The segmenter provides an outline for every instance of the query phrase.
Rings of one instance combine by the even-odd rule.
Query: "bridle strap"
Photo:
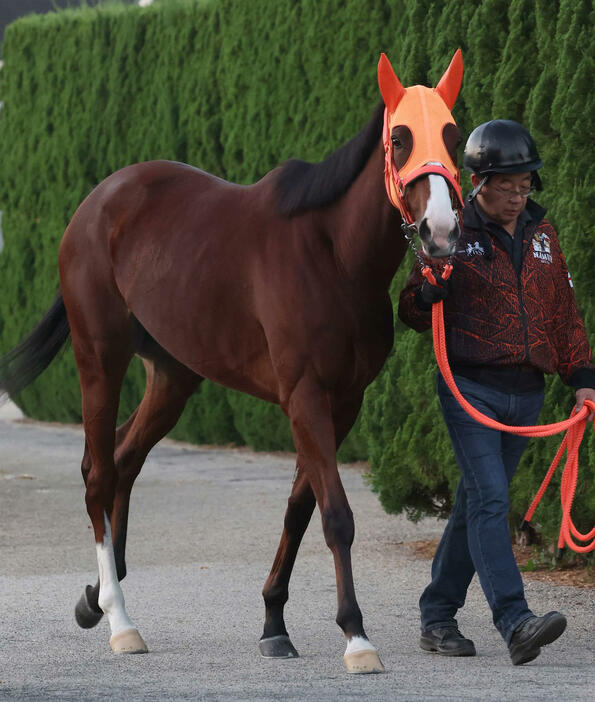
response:
[[[384,113],[383,134],[383,141],[385,152],[385,186],[389,200],[400,212],[407,227],[414,227],[415,222],[404,200],[405,187],[416,179],[429,174],[442,176],[447,182],[454,196],[453,201],[453,209],[457,210],[459,221],[462,222],[462,210],[464,205],[460,183],[460,174],[457,168],[454,173],[440,163],[429,163],[423,164],[409,173],[405,179],[402,178],[394,163],[393,156],[393,150],[388,121],[388,111],[385,107]]]

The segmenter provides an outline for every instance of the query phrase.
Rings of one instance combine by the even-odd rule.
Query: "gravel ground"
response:
[[[85,510],[79,466],[84,441],[80,428],[13,421],[5,408],[0,425],[0,700],[338,700],[367,698],[373,700],[595,700],[594,591],[526,581],[528,602],[537,613],[560,608],[569,618],[568,632],[527,666],[513,667],[475,579],[459,622],[464,633],[476,642],[477,658],[447,659],[419,650],[417,600],[429,577],[430,561],[417,559],[402,542],[438,537],[444,524],[430,519],[414,525],[402,517],[385,515],[356,468],[343,467],[342,476],[356,520],[356,540],[353,550],[354,576],[368,634],[378,648],[388,672],[382,676],[348,676],[343,667],[344,640],[335,622],[336,598],[333,561],[324,543],[318,513],[313,518],[296,563],[285,619],[301,658],[288,661],[261,660],[257,646],[264,616],[260,592],[274,557],[294,470],[293,457],[198,447],[164,441],[151,454],[133,492],[128,544],[128,575],[123,584],[128,610],[151,650],[145,656],[114,656],[109,649],[107,622],[87,632],[76,627],[72,610],[85,585],[97,579],[92,531]]]

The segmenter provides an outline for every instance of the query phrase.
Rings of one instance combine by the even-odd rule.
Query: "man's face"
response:
[[[527,198],[531,191],[532,178],[530,171],[525,173],[503,174],[492,174],[485,185],[481,189],[477,196],[480,206],[491,219],[504,226],[515,222],[525,207]],[[472,182],[475,188],[480,182],[481,178],[472,173]]]

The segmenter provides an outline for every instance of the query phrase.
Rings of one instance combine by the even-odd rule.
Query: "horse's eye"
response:
[[[397,148],[401,148],[402,146],[402,144],[400,140],[396,136],[392,136],[391,139],[394,147]]]

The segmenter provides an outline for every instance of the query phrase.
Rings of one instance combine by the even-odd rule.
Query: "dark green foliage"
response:
[[[560,148],[559,134],[553,126],[550,113],[552,97],[557,91],[558,77],[556,62],[557,57],[556,36],[556,24],[558,13],[558,3],[547,0],[538,0],[535,10],[536,34],[539,38],[537,46],[537,53],[532,58],[533,69],[536,73],[537,79],[532,86],[529,95],[527,106],[527,127],[531,133],[541,134],[541,138],[539,148],[541,157],[544,162],[544,167],[541,171],[542,180],[547,184],[550,172],[554,172],[560,156]]]
[[[511,0],[508,11],[508,35],[501,54],[498,67],[493,77],[493,87],[494,97],[492,110],[495,116],[522,121],[524,117],[524,110],[530,88],[536,77],[535,73],[534,56],[536,52],[534,0]]]
[[[217,385],[205,381],[199,388],[198,392],[189,400],[182,416],[171,434],[173,438],[205,444],[241,444],[246,443],[246,439],[239,433],[235,426],[234,415],[230,402],[232,393]]]
[[[142,9],[109,2],[103,6],[23,18],[8,27],[2,49],[5,65],[0,74],[0,205],[5,246],[0,256],[0,350],[7,350],[29,331],[51,303],[58,285],[57,250],[64,229],[81,200],[107,175],[128,163],[161,157],[184,161],[231,180],[249,184],[290,156],[318,161],[354,135],[366,123],[379,99],[375,69],[380,51],[386,51],[403,84],[436,84],[458,46],[462,47],[466,69],[462,91],[454,113],[465,137],[474,126],[493,117],[516,118],[531,128],[545,162],[543,173],[546,190],[539,196],[559,232],[588,329],[595,329],[594,283],[595,257],[592,220],[595,171],[592,156],[595,60],[592,33],[595,18],[591,0],[447,0],[274,0],[170,0]],[[370,457],[371,483],[388,512],[406,510],[411,517],[447,511],[459,477],[435,395],[435,368],[430,337],[397,326],[396,345],[376,382],[368,389],[360,418],[340,450],[343,461]],[[205,382],[189,403],[172,436],[194,442],[248,444],[262,450],[293,450],[288,423],[279,408]],[[80,394],[71,349],[16,399],[28,415],[43,419],[80,422]],[[520,520],[555,451],[557,439],[532,441],[511,491],[513,520]],[[592,433],[583,452],[575,510],[580,528],[590,527],[595,508],[595,447]],[[542,422],[566,418],[572,404],[572,392],[556,379],[550,382]],[[127,375],[120,406],[121,420],[130,414],[142,396],[145,370],[137,359]],[[535,517],[550,538],[559,519],[559,496],[551,489]],[[392,296],[396,303],[412,262],[408,259],[393,281]]]
[[[464,125],[467,133],[475,126],[495,117],[493,109],[494,89],[494,77],[499,65],[509,29],[508,20],[509,0],[484,0],[478,3],[472,3],[476,8],[466,29],[468,50],[464,55],[465,69],[462,96],[470,117],[470,122]]]

